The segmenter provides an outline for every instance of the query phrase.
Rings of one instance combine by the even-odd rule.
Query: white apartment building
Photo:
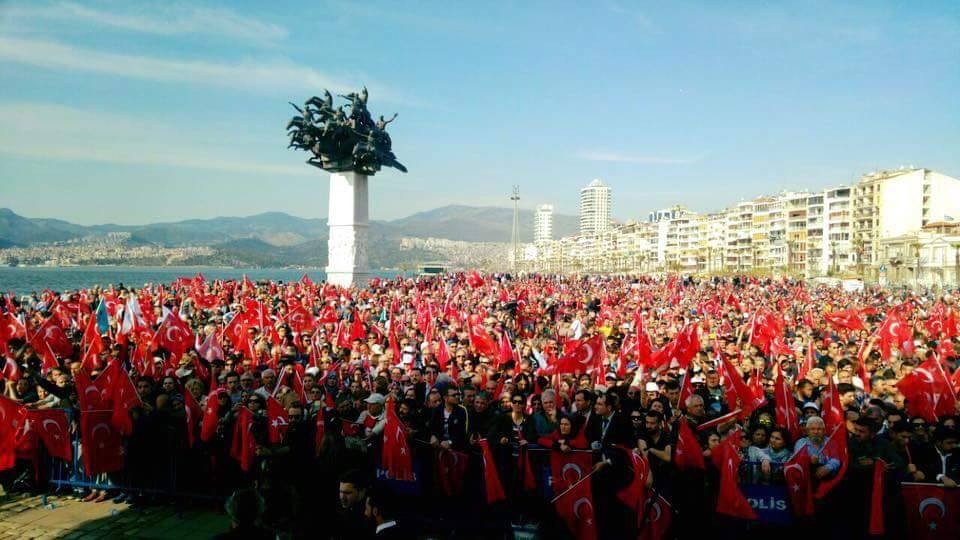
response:
[[[553,225],[554,209],[553,205],[548,204],[544,204],[537,207],[534,214],[534,244],[539,245],[549,242],[553,239]]]
[[[853,188],[852,198],[853,220],[853,240],[855,253],[862,252],[860,261],[869,277],[875,277],[879,272],[882,261],[879,243],[881,239],[901,236],[921,229],[928,224],[936,222],[948,222],[960,219],[960,180],[924,168],[902,168],[895,170],[875,172],[864,175]]]
[[[605,184],[599,179],[595,179],[587,186],[580,190],[580,235],[587,236],[601,233],[609,228],[611,212],[612,200],[610,187]]]
[[[833,274],[838,275],[851,271],[856,263],[857,258],[852,240],[853,218],[851,195],[852,191],[850,187],[843,186],[824,191],[823,197],[824,203],[822,250],[822,262],[821,275]]]

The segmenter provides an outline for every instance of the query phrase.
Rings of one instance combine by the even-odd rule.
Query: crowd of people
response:
[[[952,293],[874,288],[848,291],[784,279],[485,275],[471,272],[419,279],[372,280],[366,289],[345,289],[304,278],[294,283],[206,280],[202,275],[138,287],[114,286],[4,296],[0,328],[4,392],[0,405],[0,479],[6,489],[59,490],[95,503],[142,505],[191,502],[226,508],[235,527],[223,537],[406,538],[435,533],[488,538],[524,522],[546,537],[605,538],[694,538],[722,531],[770,531],[767,510],[784,510],[794,529],[828,537],[905,536],[911,520],[900,502],[903,483],[933,485],[948,492],[960,482],[957,418],[959,307]],[[750,486],[781,489],[786,507],[748,496]]]

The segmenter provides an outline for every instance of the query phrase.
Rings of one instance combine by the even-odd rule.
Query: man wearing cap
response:
[[[382,435],[386,423],[385,404],[385,398],[382,394],[376,393],[371,393],[364,401],[366,404],[366,410],[361,413],[356,422],[364,427],[366,439],[375,439]]]

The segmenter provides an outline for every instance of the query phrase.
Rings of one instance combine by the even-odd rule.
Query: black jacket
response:
[[[469,426],[467,410],[462,406],[455,407],[447,421],[447,430],[449,433],[449,437],[444,434],[444,407],[440,406],[433,412],[428,425],[430,434],[437,437],[441,441],[449,439],[451,441],[453,449],[461,451],[466,450],[468,443],[468,434]]]

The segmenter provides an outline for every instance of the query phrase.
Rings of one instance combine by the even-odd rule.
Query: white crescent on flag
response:
[[[42,427],[44,431],[48,433],[56,439],[59,440],[62,433],[62,430],[59,423],[54,420],[50,419],[45,419],[42,423]],[[53,433],[53,432],[48,426],[48,424],[52,424],[52,426],[56,428],[57,433]]]
[[[585,518],[580,515],[580,510],[581,506],[585,506],[589,507],[591,515],[593,513],[593,509],[592,502],[586,497],[582,497],[575,502],[573,506],[573,513],[579,520],[583,520],[588,525],[592,524],[593,519],[592,515]]]
[[[594,352],[592,346],[588,343],[583,343],[583,347],[587,352],[586,357],[582,360],[580,362],[585,365],[590,365],[592,362],[594,356]]]
[[[571,484],[571,485],[583,478],[583,472],[580,466],[574,463],[568,463],[562,467],[561,471],[561,475],[563,479]],[[567,472],[571,470],[576,471],[576,479],[572,480],[572,481],[567,478]]]
[[[942,500],[937,498],[931,497],[923,500],[919,505],[918,510],[921,516],[922,516],[926,508],[930,506],[934,506],[935,508],[939,509],[940,513],[939,518],[943,518],[946,514],[946,509],[945,505]]]

